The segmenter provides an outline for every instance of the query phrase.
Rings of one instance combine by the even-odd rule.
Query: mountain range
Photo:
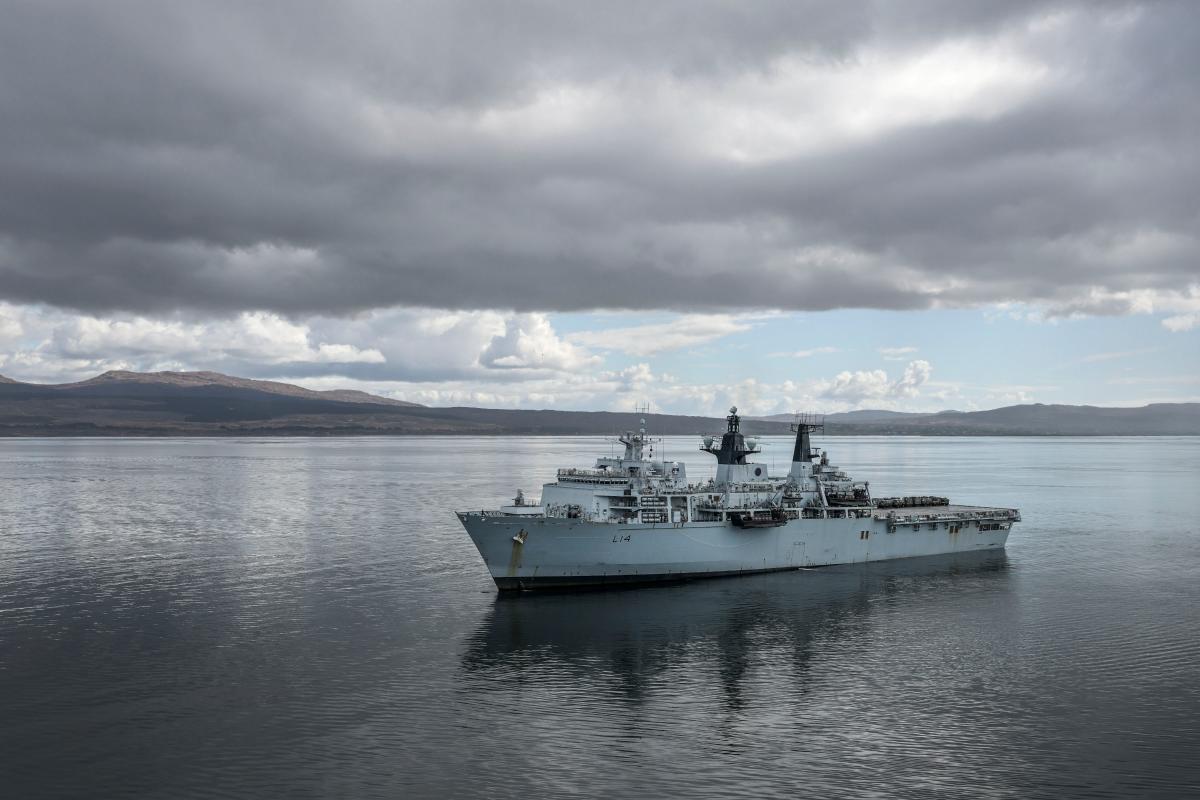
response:
[[[344,435],[367,434],[583,435],[610,434],[633,427],[637,418],[631,413],[443,407],[429,407],[352,390],[316,391],[285,383],[240,378],[213,372],[153,372],[110,371],[84,381],[62,384],[31,384],[0,376],[0,436],[155,435]],[[827,434],[925,435],[1200,435],[1200,403],[1156,404],[1135,408],[1026,404],[984,411],[925,414],[875,410],[855,411],[825,416]],[[720,432],[724,419],[696,416],[646,414],[647,428],[656,434],[675,435]],[[788,434],[792,415],[744,419],[743,431],[757,435]]]
[[[944,411],[928,414],[877,410],[839,413],[824,416],[826,431],[830,433],[912,435],[1200,435],[1200,403],[1163,403],[1134,407],[1103,407],[1084,405],[1050,405],[1037,403],[1010,406],[982,411]],[[793,415],[773,415],[762,420],[779,422],[790,419]]]

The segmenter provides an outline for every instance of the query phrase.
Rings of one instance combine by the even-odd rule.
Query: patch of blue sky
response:
[[[768,383],[816,381],[831,378],[842,371],[883,370],[897,379],[910,361],[923,360],[932,364],[932,377],[920,405],[939,406],[927,400],[934,391],[943,391],[950,406],[959,399],[985,407],[1026,400],[1053,403],[1130,403],[1142,400],[1188,400],[1200,394],[1200,382],[1189,379],[1200,374],[1200,336],[1196,331],[1170,332],[1161,323],[1161,314],[1045,319],[1032,308],[1016,307],[912,311],[848,310],[731,316],[747,327],[697,344],[639,354],[614,349],[602,351],[608,368],[615,369],[647,362],[655,373],[668,373],[687,384],[728,383],[752,379]],[[554,325],[564,336],[648,325],[667,325],[684,319],[680,314],[554,314]]]

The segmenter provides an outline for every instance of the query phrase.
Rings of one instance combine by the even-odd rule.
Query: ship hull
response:
[[[1007,541],[1009,525],[997,528],[975,521],[960,524],[894,525],[882,517],[796,519],[774,527],[744,528],[721,522],[704,522],[624,525],[551,517],[518,517],[475,512],[457,514],[501,591],[642,584],[768,572],[829,565],[1002,549]]]

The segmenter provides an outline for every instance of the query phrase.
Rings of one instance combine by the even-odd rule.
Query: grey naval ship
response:
[[[786,476],[770,476],[765,465],[749,459],[762,451],[756,438],[744,436],[735,406],[726,419],[727,429],[720,438],[704,436],[700,449],[717,457],[716,477],[706,482],[689,484],[683,462],[654,459],[654,442],[642,427],[618,437],[625,450],[621,457],[599,457],[592,468],[559,468],[555,481],[544,485],[540,500],[526,499],[521,491],[510,505],[493,510],[456,512],[501,591],[672,581],[1004,548],[1012,524],[1021,519],[1017,509],[959,505],[937,496],[872,498],[868,482],[854,480],[812,445],[812,434],[823,427],[819,417],[798,414],[791,465]]]

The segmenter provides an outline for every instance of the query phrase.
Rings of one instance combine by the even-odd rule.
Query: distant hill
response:
[[[108,372],[91,379],[74,383],[52,385],[17,382],[0,375],[0,435],[314,435],[385,434],[611,434],[631,427],[635,418],[629,413],[483,409],[473,408],[432,408],[355,391],[314,391],[285,383],[244,379],[211,372]],[[720,431],[724,420],[701,417],[647,415],[648,426],[657,434],[687,434]],[[750,421],[744,429],[752,434],[787,433],[786,424]]]
[[[454,407],[427,410],[436,413],[443,413],[464,422],[495,427],[498,432],[521,434],[591,435],[609,435],[632,428],[640,416],[630,412],[593,412],[542,410],[524,410]],[[719,433],[725,429],[725,419],[697,416],[644,414],[648,431],[655,435],[681,435]],[[755,435],[786,435],[791,433],[787,424],[767,421],[745,420],[742,424],[742,432]]]
[[[382,397],[356,390],[317,391],[281,382],[240,378],[210,371],[188,372],[162,372],[142,373],[127,371],[109,371],[85,381],[74,383],[43,386],[61,391],[84,391],[94,394],[119,394],[136,385],[155,387],[167,386],[206,391],[216,388],[227,388],[248,390],[291,397],[344,402],[415,407],[419,404]],[[1,377],[3,382],[16,383],[10,379]]]
[[[633,427],[636,417],[631,413],[493,409],[462,407],[432,408],[355,391],[315,391],[280,382],[252,380],[208,372],[109,372],[78,383],[51,385],[17,382],[0,375],[0,436],[143,435],[326,435],[383,434],[570,435],[610,434]],[[983,411],[919,414],[885,411],[857,411],[825,416],[827,434],[919,435],[1200,435],[1200,403],[1120,408],[1032,404]],[[683,435],[721,432],[725,421],[716,417],[646,414],[647,428],[659,435]],[[753,434],[788,434],[792,414],[743,421],[743,431]]]
[[[1200,403],[1154,404],[1133,408],[1112,408],[1089,406],[1026,404],[973,412],[947,411],[930,414],[900,414],[893,412],[853,412],[825,416],[826,433],[835,434],[952,435],[1200,435]]]
[[[931,414],[892,411],[888,410],[855,410],[855,411],[835,413],[823,416],[826,423],[871,423],[885,421],[893,421],[931,416]],[[776,414],[768,416],[754,418],[769,421],[787,422],[792,423],[795,414]],[[954,412],[940,412],[944,413],[956,413]]]
[[[1155,404],[1134,408],[1111,408],[1091,406],[1028,404],[974,412],[944,412],[936,414],[849,424],[836,422],[827,428],[828,432],[852,432],[841,429],[853,427],[856,432],[951,435],[1200,435],[1200,403]]]
[[[1200,403],[1154,404],[1133,408],[1114,408],[1090,406],[1027,404],[973,412],[947,411],[932,413],[917,413],[880,410],[864,410],[824,415],[825,433],[848,435],[1189,435],[1200,435]],[[778,414],[760,419],[780,422],[793,419],[791,414]]]

